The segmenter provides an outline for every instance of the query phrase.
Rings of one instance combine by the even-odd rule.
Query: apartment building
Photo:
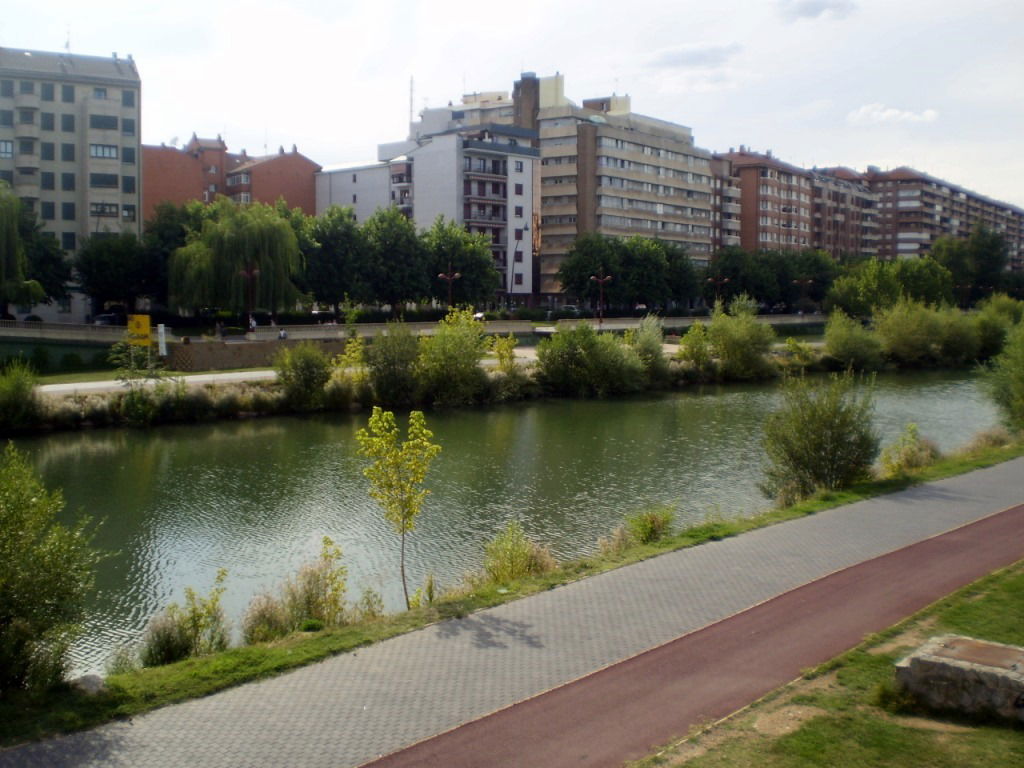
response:
[[[712,206],[712,252],[728,247],[741,247],[742,207],[741,200],[740,177],[734,173],[731,160],[716,154],[711,161],[711,168],[713,181]]]
[[[1024,209],[986,197],[946,181],[907,167],[885,171],[870,166],[861,178],[879,197],[879,228],[878,257],[885,259],[908,258],[927,253],[937,238],[944,236],[966,238],[977,223],[1003,235],[1007,245],[1010,269],[1024,269]]]
[[[291,208],[299,208],[311,216],[316,211],[315,175],[322,167],[298,152],[295,145],[288,153],[281,146],[277,153],[263,156],[249,156],[245,149],[238,153],[231,153],[219,134],[215,139],[201,138],[194,133],[184,148],[143,145],[142,150],[144,181],[142,199],[144,220],[151,219],[159,202],[169,202],[180,205],[190,200],[211,202],[219,195],[225,195],[240,203],[258,202],[272,204],[282,197]]]
[[[10,184],[25,205],[36,211],[44,230],[53,234],[70,257],[86,237],[123,232],[139,233],[141,80],[132,57],[99,57],[8,48],[0,48],[0,178]],[[32,312],[50,320],[82,320],[88,310],[84,298],[77,296],[56,306],[19,307],[19,314]]]
[[[538,132],[541,163],[538,185],[539,219],[539,292],[552,298],[562,291],[556,273],[577,236],[592,232],[615,237],[645,236],[680,244],[697,260],[709,258],[712,247],[712,196],[711,153],[694,145],[691,128],[631,112],[629,96],[613,96],[583,100],[581,107],[565,98],[563,75],[539,78],[533,73],[524,73],[513,89],[513,120],[519,127]]]
[[[835,257],[851,255],[877,256],[879,252],[880,233],[879,212],[879,196],[866,185],[857,173],[845,167],[811,171],[813,209],[812,248],[825,250]]]
[[[507,124],[488,122],[499,117],[499,111],[512,109],[507,94],[468,94],[460,105],[424,110],[411,126],[408,140],[379,145],[377,162],[324,170],[316,176],[316,207],[319,214],[332,204],[352,207],[358,221],[363,221],[381,207],[396,206],[412,219],[419,231],[429,228],[439,216],[459,222],[469,231],[483,234],[489,242],[496,267],[503,278],[501,292],[511,303],[523,303],[535,290],[534,246],[532,237],[534,169],[539,153],[535,146],[536,133]],[[499,95],[505,99],[501,106],[491,107],[483,102],[499,102]]]

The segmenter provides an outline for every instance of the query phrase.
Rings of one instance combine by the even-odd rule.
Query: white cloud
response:
[[[648,66],[655,68],[674,68],[678,67],[701,68],[713,68],[720,67],[741,50],[741,46],[736,43],[725,45],[719,45],[698,43],[666,48],[656,52],[649,59]]]
[[[927,109],[917,112],[888,107],[881,103],[870,103],[850,112],[847,116],[847,122],[854,124],[915,123],[934,122],[938,117],[939,113],[933,109]]]
[[[778,0],[778,7],[784,18],[791,21],[803,18],[818,18],[826,14],[836,18],[846,18],[856,7],[854,0]]]

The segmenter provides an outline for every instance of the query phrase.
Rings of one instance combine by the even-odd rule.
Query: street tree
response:
[[[641,305],[649,307],[659,307],[664,305],[669,298],[668,275],[668,261],[661,243],[653,239],[634,236],[618,244],[620,259],[618,290],[613,293],[626,307],[631,308]]]
[[[22,206],[19,230],[26,261],[26,276],[39,284],[43,296],[42,300],[47,303],[64,298],[67,294],[67,286],[72,277],[71,264],[53,233],[44,231],[42,225],[34,211],[26,206]]]
[[[385,518],[401,537],[400,571],[406,607],[411,608],[405,570],[405,536],[414,530],[416,521],[429,490],[422,486],[432,461],[441,451],[441,446],[431,443],[433,433],[427,429],[423,413],[415,410],[410,413],[406,440],[399,443],[400,432],[393,413],[374,406],[367,428],[361,429],[356,434],[360,454],[372,460],[372,464],[364,469],[363,474],[370,482],[369,495],[382,507]]]
[[[362,228],[367,244],[368,267],[367,272],[371,279],[372,293],[378,300],[391,306],[393,314],[397,316],[407,302],[416,301],[428,295],[430,289],[428,260],[421,239],[417,234],[413,223],[396,206],[379,209],[365,221]]]
[[[323,214],[313,219],[310,224],[310,235],[315,245],[306,256],[304,282],[307,288],[318,302],[333,306],[342,304],[346,297],[355,302],[368,302],[374,299],[370,277],[368,273],[367,248],[365,237],[350,207],[330,206]]]
[[[481,233],[470,233],[455,220],[446,220],[439,215],[431,227],[423,233],[423,241],[429,261],[432,297],[446,302],[449,295],[449,282],[438,275],[458,272],[460,277],[451,281],[452,302],[456,305],[481,305],[494,298],[496,292],[501,286],[500,273],[496,270],[488,239]]]
[[[569,249],[557,273],[558,279],[566,293],[575,298],[596,304],[599,298],[600,286],[590,277],[599,275],[612,276],[612,280],[605,288],[606,303],[612,304],[617,303],[617,285],[621,275],[621,255],[618,240],[595,233],[587,233],[577,238]]]
[[[135,299],[145,293],[145,272],[142,261],[142,248],[136,236],[129,231],[114,235],[99,233],[84,241],[73,261],[73,266],[82,290],[93,301],[93,311],[99,311],[106,303],[118,303],[129,309],[134,306]]]
[[[43,299],[43,290],[37,281],[26,280],[26,262],[25,251],[19,229],[22,214],[20,201],[5,182],[0,182],[0,317],[6,317],[8,306],[11,302],[32,303]]]

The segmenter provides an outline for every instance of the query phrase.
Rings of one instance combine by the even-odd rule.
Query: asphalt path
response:
[[[1018,505],[975,522],[833,573],[646,652],[367,764],[376,768],[415,766],[475,767],[486,766],[542,766],[546,768],[614,766],[648,755],[655,747],[685,735],[691,727],[721,719],[798,676],[801,670],[821,663],[858,644],[866,634],[882,630],[974,580],[1024,558],[1024,505]]]

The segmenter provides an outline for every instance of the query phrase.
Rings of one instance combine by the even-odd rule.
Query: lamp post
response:
[[[599,304],[598,308],[599,330],[603,327],[604,292],[604,286],[613,279],[611,275],[605,276],[603,266],[598,270],[598,276],[591,275],[589,279],[599,284]]]
[[[796,279],[792,281],[793,284],[800,286],[800,294],[801,304],[803,304],[807,298],[806,294],[808,289],[815,281],[809,278],[807,279]],[[800,311],[802,314],[802,309]]]
[[[715,298],[716,304],[719,300],[722,286],[730,282],[730,278],[726,277],[708,277],[707,282],[715,286]]]
[[[451,260],[448,261],[448,273],[439,273],[437,278],[444,280],[448,283],[448,307],[452,306],[453,297],[452,293],[453,289],[453,282],[461,277],[461,273],[452,271]]]
[[[260,269],[251,264],[240,270],[239,274],[247,281],[247,308],[249,324],[249,330],[253,331],[255,323],[253,313],[255,297],[255,283],[260,273]]]

